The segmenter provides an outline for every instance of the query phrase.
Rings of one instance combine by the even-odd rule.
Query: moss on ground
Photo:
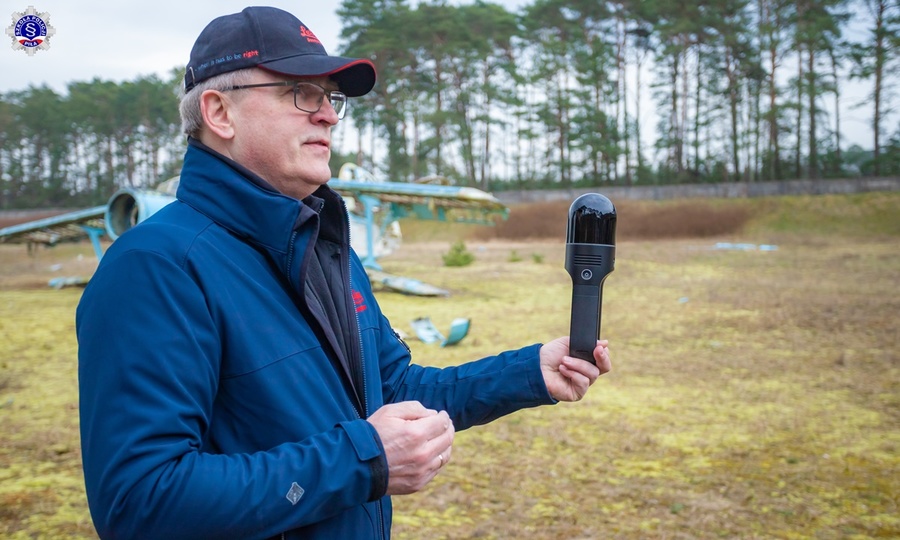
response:
[[[712,237],[620,241],[615,272],[606,280],[602,332],[610,339],[615,368],[581,402],[527,410],[457,435],[452,461],[422,493],[395,499],[394,539],[784,538],[888,538],[900,536],[896,480],[900,475],[900,298],[896,293],[900,277],[900,194],[872,194],[864,196],[791,198],[737,202],[754,209],[745,229]],[[95,538],[83,497],[78,434],[76,354],[73,316],[81,290],[45,291],[47,267],[92,253],[87,245],[45,250],[30,260],[21,246],[0,247],[0,538]],[[465,241],[476,261],[461,269],[444,267],[441,257],[463,229],[449,229],[426,232],[383,262],[387,272],[412,276],[451,290],[450,298],[426,299],[379,292],[380,304],[395,326],[410,333],[409,320],[428,315],[444,331],[455,317],[471,317],[471,334],[455,347],[443,348],[409,340],[416,361],[442,367],[567,333],[571,285],[563,266],[563,240],[494,239]],[[779,244],[775,252],[712,249],[718,240]],[[539,256],[510,260],[512,252]]]

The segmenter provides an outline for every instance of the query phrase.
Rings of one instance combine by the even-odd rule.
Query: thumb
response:
[[[406,420],[416,420],[425,417],[436,415],[437,411],[432,410],[425,408],[419,401],[406,401],[397,403],[384,405],[385,413],[390,416]]]

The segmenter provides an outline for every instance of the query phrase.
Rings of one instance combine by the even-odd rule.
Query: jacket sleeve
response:
[[[202,291],[180,266],[150,251],[121,251],[101,266],[86,289],[75,316],[79,348],[79,388],[84,476],[90,510],[100,538],[262,538],[331,517],[343,510],[363,504],[369,499],[372,481],[369,461],[383,454],[381,443],[372,425],[363,420],[350,421],[304,440],[282,444],[267,451],[227,456],[203,451],[219,382],[221,344]]]
[[[447,411],[453,421],[457,431],[484,424],[521,409],[556,403],[547,390],[540,369],[538,355],[540,343],[517,350],[509,351],[453,367],[439,368],[410,364],[403,369],[396,371],[391,379],[391,401],[417,400],[428,408]]]
[[[377,316],[381,319],[379,335],[378,357],[384,403],[415,400],[432,409],[446,410],[453,420],[457,430],[483,424],[524,408],[556,403],[547,390],[539,364],[540,343],[517,350],[509,351],[453,367],[441,368],[422,366],[411,363],[411,355],[409,349],[394,332],[388,320],[378,307]],[[377,306],[370,288],[365,288],[371,304]],[[357,258],[356,264],[363,269]]]

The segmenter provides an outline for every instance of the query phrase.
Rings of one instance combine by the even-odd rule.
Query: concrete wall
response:
[[[509,191],[495,192],[495,196],[506,204],[563,200],[573,200],[582,194],[590,192],[600,193],[614,201],[618,199],[649,199],[653,200],[691,198],[733,198],[812,194],[846,194],[876,191],[900,191],[900,177],[843,179],[829,180],[803,180],[771,182],[715,184],[695,184],[648,186],[611,186],[565,190],[519,191]]]

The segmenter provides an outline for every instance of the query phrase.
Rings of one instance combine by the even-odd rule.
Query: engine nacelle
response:
[[[105,215],[106,230],[111,240],[115,240],[122,234],[175,200],[175,196],[158,191],[150,190],[139,190],[127,188],[118,191],[110,198]]]

